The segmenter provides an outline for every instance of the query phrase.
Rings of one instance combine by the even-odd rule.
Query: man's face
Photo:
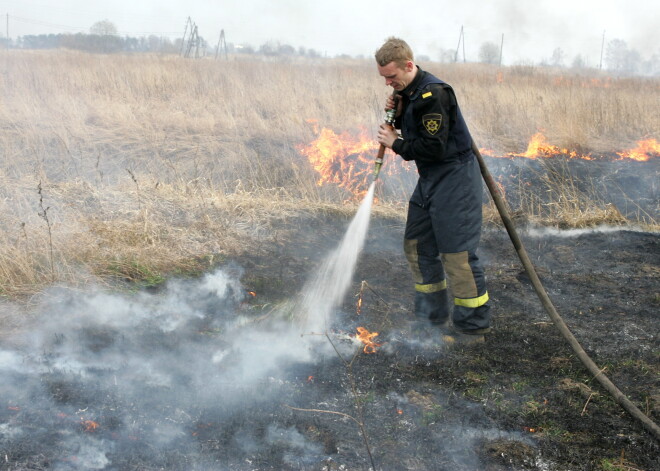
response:
[[[393,89],[397,91],[402,91],[411,82],[415,75],[416,70],[412,61],[407,62],[404,68],[399,67],[396,62],[393,61],[383,66],[378,65],[379,74],[385,78],[385,82],[387,86],[392,86]]]

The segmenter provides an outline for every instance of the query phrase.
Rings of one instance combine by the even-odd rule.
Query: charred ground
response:
[[[235,338],[251,328],[262,332],[281,327],[273,312],[300,294],[308,277],[343,236],[349,218],[325,213],[286,219],[267,242],[257,243],[244,255],[221,261],[221,268],[239,281],[222,300],[195,292],[195,280],[184,281],[174,291],[166,286],[143,294],[157,300],[140,326],[132,331],[117,324],[71,324],[48,333],[38,352],[19,345],[0,351],[0,363],[7,371],[0,393],[5,402],[0,412],[0,469],[335,470],[369,469],[373,461],[377,470],[499,471],[508,470],[654,470],[660,467],[658,442],[599,386],[578,360],[541,307],[503,227],[486,227],[479,252],[486,266],[496,328],[481,345],[424,344],[408,332],[413,296],[410,274],[401,248],[403,221],[374,217],[349,295],[333,321],[311,361],[289,356],[255,381],[227,381],[235,359],[255,348],[268,354],[270,337],[251,336],[236,349]],[[527,228],[520,234],[554,304],[580,342],[611,380],[652,420],[660,421],[659,347],[657,313],[660,306],[660,239],[659,234],[621,228],[564,231]],[[174,298],[204,314],[174,328],[164,329],[157,310],[170,309]],[[353,338],[358,325],[379,333],[376,341],[382,344],[375,354],[364,354]],[[82,369],[70,359],[80,357],[107,359],[124,351],[139,359]],[[69,313],[87,309],[76,296],[60,296],[55,313]],[[237,330],[226,329],[225,318],[239,314],[246,324]],[[204,357],[228,345],[226,358],[215,362]],[[157,382],[151,370],[171,376],[171,384]],[[362,298],[360,315],[355,305]]]
[[[495,329],[484,344],[435,348],[417,344],[404,329],[412,314],[411,280],[400,248],[401,224],[375,220],[355,279],[368,282],[368,290],[356,284],[354,294],[363,293],[362,315],[355,316],[355,305],[346,304],[342,330],[354,323],[379,332],[384,344],[377,354],[359,356],[349,372],[337,361],[335,367],[324,366],[314,377],[336,384],[335,377],[353,377],[359,388],[358,400],[364,401],[364,418],[377,465],[385,469],[491,470],[510,469],[596,470],[601,469],[657,469],[658,442],[638,424],[591,377],[544,312],[503,229],[491,228],[484,233],[481,251],[489,276],[489,290],[495,312]],[[653,233],[607,228],[599,230],[572,231],[528,230],[522,238],[555,305],[585,349],[627,396],[657,423],[660,412],[658,372],[658,279],[660,275],[660,237]],[[292,245],[304,250],[292,253],[284,247],[273,257],[288,259],[289,274],[294,280],[308,263],[305,246],[313,253],[315,243],[305,238]],[[335,396],[351,392],[346,384],[329,395]],[[253,273],[263,273],[267,267],[255,260]],[[324,234],[333,233],[332,224],[323,227]],[[330,420],[321,413],[315,420]]]

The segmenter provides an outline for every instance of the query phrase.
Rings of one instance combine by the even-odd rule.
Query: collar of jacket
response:
[[[426,73],[416,64],[417,72],[413,80],[406,88],[401,91],[401,94],[405,95],[406,97],[410,98],[412,94],[416,91],[418,85],[422,77]]]

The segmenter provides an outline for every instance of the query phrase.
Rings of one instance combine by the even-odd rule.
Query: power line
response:
[[[58,29],[77,30],[83,31],[87,31],[90,29],[86,28],[71,26],[57,24],[45,22],[42,21],[19,17],[12,15],[8,15],[12,20],[24,23],[37,25],[41,26],[45,26]]]
[[[85,27],[73,26],[50,23],[32,19],[8,15],[8,18],[19,22],[63,30],[73,30],[83,32],[88,32],[90,27]],[[180,35],[180,32],[144,31],[138,32],[118,31],[118,34],[129,36],[142,35],[156,35],[165,36]]]
[[[68,8],[60,6],[44,4],[40,2],[32,2],[28,0],[0,0],[0,4],[14,4],[24,10],[27,7],[36,11],[53,10],[69,14],[70,16],[75,15],[79,16],[81,15],[99,18],[108,16],[108,8],[104,7],[102,12],[99,10],[94,10],[83,8]],[[164,19],[171,20],[172,16],[167,15],[149,14],[148,15],[137,13],[126,14],[122,7],[121,12],[113,12],[112,16],[116,18],[129,19],[148,19],[153,20]]]

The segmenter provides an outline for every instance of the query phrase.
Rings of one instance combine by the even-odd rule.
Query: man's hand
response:
[[[401,100],[399,95],[396,95],[394,94],[387,97],[386,101],[385,110],[386,112],[392,109],[396,109],[395,115],[396,117],[400,116],[402,109],[402,105]]]
[[[398,135],[391,125],[384,123],[382,123],[379,128],[377,139],[378,143],[390,149],[391,149],[394,142],[398,137]]]

